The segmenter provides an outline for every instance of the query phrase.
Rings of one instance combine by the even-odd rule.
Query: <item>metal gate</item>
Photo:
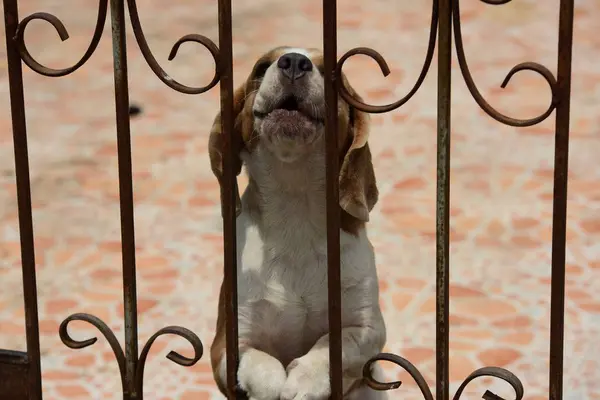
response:
[[[216,74],[208,86],[196,88],[182,85],[167,75],[151,53],[141,28],[135,0],[99,0],[97,24],[92,40],[82,59],[70,68],[56,70],[41,65],[30,55],[24,42],[24,33],[29,21],[41,19],[51,23],[64,41],[68,35],[61,21],[53,15],[39,12],[19,20],[17,0],[3,0],[4,10],[16,172],[26,326],[27,352],[0,350],[0,399],[20,399],[41,400],[42,392],[33,227],[22,71],[23,64],[40,74],[53,77],[68,75],[82,66],[90,57],[98,45],[110,6],[112,30],[118,151],[125,325],[125,349],[121,348],[114,334],[103,321],[89,314],[73,314],[61,323],[59,334],[64,344],[73,349],[80,349],[94,344],[96,339],[77,341],[68,336],[67,327],[72,320],[86,321],[96,327],[108,341],[117,358],[121,375],[124,400],[142,399],[143,376],[146,357],[155,339],[164,334],[180,335],[191,343],[196,351],[193,359],[173,352],[167,357],[178,365],[191,366],[201,358],[203,350],[201,341],[193,332],[181,327],[169,326],[155,333],[138,353],[135,247],[128,84],[125,32],[126,27],[125,8],[128,8],[137,42],[146,60],[159,79],[174,90],[189,94],[200,94],[220,83],[222,128],[224,133],[224,187],[222,202],[224,225],[224,269],[227,311],[227,359],[229,398],[241,398],[236,391],[236,367],[238,363],[236,269],[235,173],[232,160],[233,94],[231,0],[219,0],[219,47],[205,36],[194,34],[184,36],[174,45],[169,58],[174,58],[180,45],[189,41],[200,43],[210,51],[216,63]],[[437,375],[436,399],[449,400],[449,218],[451,118],[450,111],[452,37],[456,46],[458,64],[470,92],[483,110],[501,123],[517,127],[532,126],[556,113],[552,250],[551,321],[550,348],[550,400],[563,399],[563,365],[567,183],[572,45],[574,10],[574,0],[560,0],[560,9],[557,77],[541,64],[528,62],[517,65],[509,72],[502,85],[506,87],[514,73],[528,69],[542,75],[550,86],[552,99],[547,111],[537,117],[525,120],[512,118],[497,111],[480,94],[470,74],[463,46],[459,6],[460,0],[433,0],[428,50],[421,74],[414,86],[403,99],[385,106],[372,106],[354,99],[340,83],[341,68],[347,59],[356,54],[368,55],[378,63],[384,75],[389,74],[389,68],[381,55],[370,48],[355,48],[337,59],[337,26],[331,23],[323,23],[325,96],[327,105],[326,132],[336,131],[338,93],[352,106],[370,113],[384,113],[401,107],[416,93],[426,76],[433,59],[436,40],[438,48],[436,272]],[[342,399],[341,338],[341,314],[338,193],[338,148],[335,134],[328,134],[326,149],[329,316],[332,399]],[[416,381],[425,399],[432,400],[433,396],[423,377],[413,364],[397,355],[381,354],[365,365],[365,379],[374,389],[387,390],[398,388],[402,382],[376,382],[369,375],[369,365],[380,360],[390,361],[405,369]],[[505,380],[514,388],[517,400],[523,398],[523,386],[516,376],[502,368],[486,367],[474,372],[464,381],[453,398],[458,400],[469,381],[482,376],[492,376]],[[336,21],[336,0],[323,0],[323,21]],[[502,5],[512,0],[480,0],[490,5]],[[485,400],[502,399],[489,391],[482,396]]]

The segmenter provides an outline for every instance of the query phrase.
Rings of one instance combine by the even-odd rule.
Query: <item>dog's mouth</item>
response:
[[[315,115],[314,110],[309,110],[308,108],[302,107],[300,103],[296,97],[292,95],[289,95],[276,104],[270,111],[264,112],[254,109],[253,113],[256,118],[264,119],[268,116],[285,116],[285,118],[296,118],[303,119],[307,118],[315,123],[323,123],[322,117]]]
[[[299,108],[299,104],[295,96],[288,96],[279,104],[280,105],[274,108],[277,109],[281,109],[289,111],[300,111]]]

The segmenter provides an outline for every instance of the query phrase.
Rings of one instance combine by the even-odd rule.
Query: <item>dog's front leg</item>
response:
[[[286,379],[286,373],[284,367],[277,359],[266,353],[249,347],[241,356],[238,372],[238,378],[240,387],[249,395],[250,400],[279,400],[282,389]]]
[[[237,375],[239,386],[248,396],[250,400],[280,400],[280,395],[286,379],[286,372],[284,367],[277,359],[266,353],[251,347],[240,348],[240,361]],[[226,357],[224,354],[220,362],[218,379],[222,387],[226,387]]]
[[[329,376],[329,333],[320,339],[307,354],[291,362],[287,369],[288,376],[283,389],[281,400],[320,400],[327,399],[331,393],[331,388]],[[380,352],[385,341],[385,333],[384,328],[378,329],[369,326],[353,327],[342,328],[342,353],[343,389],[345,394],[355,382],[362,377],[362,368],[369,359]]]

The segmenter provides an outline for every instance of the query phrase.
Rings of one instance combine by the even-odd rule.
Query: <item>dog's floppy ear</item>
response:
[[[347,148],[341,164],[339,180],[339,200],[341,208],[360,221],[365,222],[369,221],[369,213],[375,205],[378,199],[378,191],[368,142],[370,118],[368,114],[348,106],[348,124],[340,124],[340,129],[347,129],[347,132],[341,132],[347,138],[344,147]],[[342,76],[342,82],[354,98],[361,99],[349,84],[345,76]]]
[[[234,171],[236,176],[240,174],[242,166],[242,162],[240,156],[241,151],[245,149],[248,150],[247,144],[251,143],[254,133],[254,118],[252,108],[253,102],[262,79],[269,67],[273,62],[274,57],[280,49],[277,48],[258,59],[254,66],[252,71],[243,84],[234,92],[233,107],[233,116],[234,122],[233,131],[232,146],[234,154]],[[221,198],[223,198],[224,189],[223,176],[223,136],[221,122],[221,114],[219,113],[214,120],[210,134],[209,141],[209,155],[211,164],[211,168],[218,180],[221,188]],[[241,202],[236,178],[234,189],[236,194],[236,216],[241,213]]]
[[[242,165],[240,154],[244,146],[243,135],[243,124],[241,121],[240,115],[244,109],[244,105],[246,96],[246,85],[245,83],[234,92],[233,107],[233,113],[234,123],[232,143],[234,162],[233,168],[236,176],[240,174]],[[224,158],[223,149],[223,135],[221,121],[221,113],[219,112],[215,118],[212,126],[209,138],[209,156],[212,170],[219,183],[221,191],[221,200],[224,196],[223,167]],[[236,216],[241,213],[241,201],[236,178],[234,190],[236,194]]]

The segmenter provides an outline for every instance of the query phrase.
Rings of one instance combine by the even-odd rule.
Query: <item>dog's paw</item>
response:
[[[241,357],[238,373],[239,387],[246,392],[251,400],[280,400],[281,392],[286,380],[286,372],[282,364],[275,358],[263,352],[256,350],[249,350]]]
[[[297,359],[292,362],[288,368],[288,376],[282,391],[281,400],[325,400],[329,398],[331,392],[328,367],[327,363],[312,363],[302,359]]]

